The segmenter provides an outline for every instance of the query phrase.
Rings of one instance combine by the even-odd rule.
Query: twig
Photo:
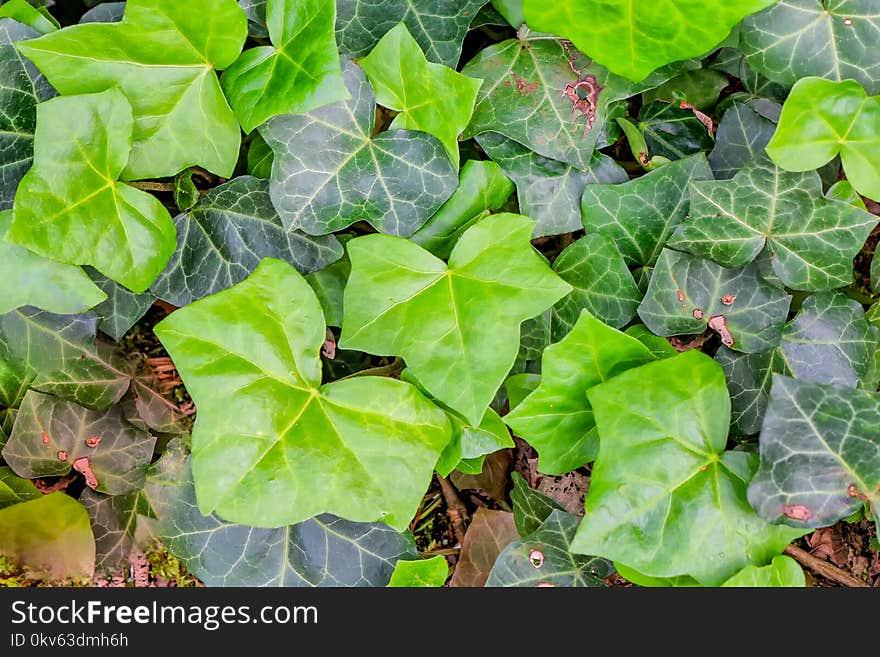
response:
[[[343,380],[357,377],[368,376],[393,376],[400,373],[404,369],[405,365],[404,361],[397,356],[391,363],[386,365],[362,370],[343,377],[338,380]]]
[[[453,484],[443,477],[438,473],[436,476],[441,488],[447,508],[447,515],[452,525],[457,539],[460,545],[463,544],[466,531],[466,525],[469,520],[469,516],[466,507],[460,498]]]
[[[166,192],[173,192],[175,187],[173,183],[168,183],[145,181],[134,181],[132,182],[127,182],[128,185],[137,189],[145,191]]]
[[[827,579],[834,581],[844,586],[851,587],[870,587],[870,585],[863,581],[858,579],[834,565],[824,560],[814,556],[804,550],[793,545],[788,545],[784,552],[806,567]]]

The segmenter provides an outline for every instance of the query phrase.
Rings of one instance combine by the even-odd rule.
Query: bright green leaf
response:
[[[526,21],[532,28],[567,38],[586,54],[619,75],[640,82],[657,68],[669,63],[703,55],[723,41],[730,31],[743,17],[774,4],[777,0],[728,0],[722,3],[707,3],[700,0],[608,0],[598,3],[587,0],[560,0],[549,3],[542,0],[524,0],[523,5]]]
[[[679,353],[670,343],[667,339],[653,334],[647,327],[642,324],[635,324],[624,330],[625,334],[635,338],[644,344],[656,359],[666,358],[671,357]]]
[[[414,375],[435,398],[462,414],[470,423],[477,424],[516,359],[521,323],[547,309],[572,288],[552,273],[546,261],[529,243],[535,222],[525,217],[505,213],[489,216],[468,229],[454,247],[449,259],[449,266],[409,241],[381,235],[370,235],[354,239],[347,246],[353,269],[344,295],[344,319],[340,347],[378,354],[394,354],[403,357]]]
[[[390,378],[363,377],[322,385],[319,351],[325,339],[325,322],[318,300],[301,275],[285,262],[266,258],[248,278],[229,289],[189,305],[160,322],[154,330],[173,359],[199,411],[193,433],[193,468],[200,510],[237,522],[264,527],[279,527],[329,512],[357,521],[381,519],[396,528],[405,529],[418,506],[439,455],[451,437],[447,416],[420,395],[414,386]]]
[[[272,150],[258,132],[253,134],[248,150],[248,156],[247,160],[248,164],[247,170],[249,174],[258,178],[269,179],[271,175],[274,157]]]
[[[789,171],[807,171],[821,167],[839,154],[848,179],[861,195],[880,200],[880,133],[876,130],[880,119],[880,96],[868,96],[860,85],[852,80],[834,82],[818,78],[803,78],[796,83],[784,105],[778,128],[766,150],[776,164]]]
[[[269,0],[266,4],[266,19],[272,46],[262,46],[246,50],[221,76],[221,86],[246,134],[275,115],[304,113],[335,102],[346,100],[349,96],[342,79],[334,31],[336,8],[334,0]]]
[[[66,263],[93,265],[97,270],[135,292],[143,292],[162,270],[173,252],[175,231],[169,213],[154,196],[117,181],[129,157],[133,126],[131,107],[119,90],[115,88],[101,93],[57,98],[38,105],[34,164],[21,181],[15,199],[14,219],[6,238],[42,256]]]
[[[528,372],[515,374],[508,377],[505,382],[505,389],[508,395],[509,405],[511,411],[517,406],[532,392],[538,387],[540,380],[540,375]]]
[[[748,163],[731,181],[691,183],[690,218],[679,226],[667,245],[713,260],[726,267],[743,267],[753,261],[765,248],[770,252],[773,270],[786,286],[798,290],[826,290],[848,285],[852,279],[852,262],[879,219],[864,210],[823,197],[820,178],[816,172],[788,173],[778,168],[764,155]]]
[[[741,35],[741,48],[750,66],[769,78],[788,87],[805,77],[816,76],[838,81],[849,79],[856,80],[872,93],[880,93],[880,54],[875,46],[880,30],[880,10],[875,0],[786,0],[743,20]]]
[[[855,512],[867,502],[872,509],[875,521],[880,525],[880,394],[806,382],[777,375],[773,379],[769,402],[760,437],[760,467],[749,487],[749,500],[761,516],[772,522],[783,522],[796,527],[816,528],[831,525]]]
[[[683,575],[672,577],[653,577],[645,575],[625,565],[615,561],[614,565],[619,575],[630,582],[642,587],[696,587],[701,585],[695,579],[687,575]]]
[[[798,563],[790,557],[783,555],[774,557],[769,565],[761,567],[751,565],[746,567],[723,583],[722,587],[806,587],[806,582],[804,572]]]
[[[19,246],[3,240],[12,220],[12,211],[0,211],[0,280],[4,281],[0,292],[0,315],[25,305],[33,306],[56,313],[77,313],[85,311],[106,299],[106,295],[92,283],[81,268],[71,265],[59,263],[31,252]]]
[[[585,188],[581,204],[583,224],[588,232],[596,232],[612,237],[628,265],[654,265],[668,238],[687,215],[689,206],[688,183],[692,180],[712,180],[712,172],[704,155],[694,156],[673,162],[634,180],[616,185],[589,185]]]
[[[56,492],[0,510],[0,553],[37,576],[52,579],[75,577],[92,577],[94,570],[95,546],[87,512],[77,501],[62,492]]]
[[[539,455],[538,468],[540,472],[555,475],[566,473],[594,460],[598,446],[598,440],[593,411],[587,399],[588,390],[626,370],[654,360],[652,354],[641,342],[607,326],[584,310],[571,331],[559,342],[547,347],[542,358],[542,377],[539,387],[504,417],[504,421],[520,436],[536,449]]]
[[[581,170],[571,165],[538,155],[519,143],[497,132],[484,132],[477,136],[476,140],[491,159],[496,162],[516,185],[520,211],[537,221],[534,238],[577,231],[581,226],[580,200],[586,186],[595,183],[620,183],[628,180],[625,170],[608,156],[596,152],[587,170]]]
[[[296,267],[303,274],[321,269],[341,257],[342,250],[334,235],[313,237],[298,231],[285,231],[270,199],[268,181],[243,175],[205,193],[193,210],[178,215],[174,220],[177,233],[177,248],[165,270],[153,284],[150,290],[164,300],[177,306],[184,306],[200,298],[228,288],[246,278],[265,256],[280,259]]]
[[[198,189],[193,179],[194,168],[188,168],[175,176],[173,194],[175,204],[180,211],[185,212],[191,209],[198,203],[200,194]]]
[[[58,30],[59,26],[56,20],[51,18],[27,2],[27,0],[10,0],[0,7],[0,18],[10,18],[33,29],[41,34],[47,34]]]
[[[347,61],[343,65],[344,80],[351,95],[350,100],[321,108],[308,114],[276,117],[260,128],[260,133],[275,153],[269,193],[286,229],[300,229],[314,236],[338,231],[359,220],[366,220],[380,231],[403,236],[411,235],[453,194],[457,181],[457,171],[436,137],[417,131],[386,131],[373,136],[375,120],[375,98],[361,68]]]
[[[630,370],[588,392],[602,439],[586,500],[586,514],[571,547],[573,551],[610,558],[628,564],[637,571],[652,577],[692,576],[705,585],[718,585],[748,564],[763,565],[804,531],[768,524],[757,515],[746,498],[746,487],[756,464],[752,454],[726,451],[730,414],[729,398],[721,368],[703,353],[694,350]]]
[[[462,165],[458,188],[446,202],[410,239],[441,259],[448,258],[452,248],[463,232],[490,211],[499,209],[509,198],[514,188],[513,184],[505,175],[497,164],[488,161],[468,160]]]
[[[760,430],[768,400],[773,372],[808,382],[832,384],[854,389],[867,375],[877,343],[878,330],[869,323],[860,304],[840,292],[821,292],[806,299],[796,317],[783,328],[781,344],[773,351],[759,354],[741,354],[721,347],[715,357],[725,371],[732,402],[734,425],[746,434],[756,433]]]
[[[117,85],[131,103],[134,115],[132,152],[120,175],[127,180],[173,175],[190,166],[200,166],[220,176],[230,177],[238,157],[240,140],[238,123],[223,94],[215,72],[232,64],[238,56],[246,38],[247,24],[244,13],[234,0],[204,0],[198,11],[178,0],[128,0],[123,20],[118,23],[94,23],[72,26],[40,38],[15,44],[17,48],[41,70],[61,94],[84,94],[104,91]],[[59,120],[59,127],[71,127],[88,130],[90,122]]]
[[[400,23],[384,35],[369,55],[359,60],[358,64],[365,72],[375,91],[377,103],[399,113],[390,124],[390,129],[415,130],[429,133],[438,138],[457,168],[459,164],[458,138],[470,121],[482,81],[461,74],[446,66],[429,62],[404,24]]]
[[[117,496],[142,487],[146,470],[153,453],[156,438],[126,423],[118,407],[102,412],[91,411],[75,404],[30,390],[22,401],[12,433],[2,453],[4,459],[18,475],[28,478],[67,475],[72,468],[84,476],[87,486],[101,492]]]
[[[449,575],[449,566],[444,556],[438,555],[432,558],[420,560],[398,560],[387,587],[442,587]]]
[[[42,497],[42,494],[30,480],[19,477],[7,466],[0,466],[0,509],[22,502]]]
[[[498,557],[486,583],[487,587],[509,586],[528,587],[540,586],[589,587],[605,587],[603,579],[614,573],[613,565],[603,558],[571,554],[570,545],[581,519],[580,517],[557,509],[552,511],[549,516],[536,531],[507,545]]]

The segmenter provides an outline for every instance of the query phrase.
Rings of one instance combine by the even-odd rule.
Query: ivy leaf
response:
[[[747,91],[754,96],[760,98],[770,99],[779,103],[783,102],[789,91],[788,87],[772,81],[749,66],[745,57],[739,47],[741,29],[736,31],[736,47],[724,47],[720,48],[710,64],[712,68],[722,71],[739,79]],[[735,36],[732,31],[731,36]]]
[[[586,185],[597,183],[620,183],[629,180],[625,170],[607,155],[595,153],[587,170],[580,170],[571,165],[540,156],[519,143],[497,132],[483,132],[475,138],[490,158],[500,165],[506,174],[516,185],[520,211],[536,220],[535,237],[573,232],[581,228],[580,209],[580,200]]]
[[[77,501],[62,492],[55,492],[35,499],[0,509],[0,554],[10,558],[18,565],[37,577],[55,580],[61,578],[84,577],[91,578],[94,572],[95,546],[87,513]]]
[[[804,572],[798,563],[790,557],[783,555],[775,556],[769,565],[761,567],[751,565],[746,567],[723,583],[722,587],[806,587],[806,581]]]
[[[486,587],[562,586],[567,587],[605,587],[603,579],[614,573],[613,565],[605,559],[571,554],[569,547],[581,520],[579,516],[554,509],[548,518],[535,532],[507,545],[498,557],[489,575]]]
[[[377,103],[399,113],[390,124],[390,129],[413,130],[426,132],[439,138],[457,169],[459,165],[458,138],[470,121],[482,81],[461,74],[449,67],[429,62],[404,24],[400,23],[385,34],[368,56],[358,60],[358,65],[363,69],[375,90]]]
[[[571,545],[574,552],[596,555],[622,562],[650,577],[689,575],[708,586],[720,584],[746,565],[763,565],[804,531],[768,524],[757,515],[746,498],[746,487],[755,466],[753,455],[743,452],[725,451],[729,426],[729,398],[721,368],[702,352],[692,350],[672,358],[660,360],[626,372],[588,392],[602,439],[586,500],[586,514]]]
[[[397,562],[387,587],[442,587],[449,575],[449,566],[445,558],[441,554],[429,559],[411,560],[401,560]]]
[[[351,266],[346,253],[342,258],[320,270],[308,274],[305,278],[315,293],[320,303],[328,326],[341,327],[343,315],[343,291],[350,274]]]
[[[0,451],[5,445],[6,441],[12,429],[17,410],[33,379],[33,375],[24,364],[13,359],[6,353],[2,340],[0,340]]]
[[[106,295],[90,281],[85,272],[79,267],[60,263],[38,255],[2,239],[9,229],[12,219],[12,211],[0,211],[0,278],[5,282],[0,292],[0,315],[25,305],[35,306],[56,313],[77,313],[85,311],[106,299]]]
[[[264,257],[283,259],[305,274],[320,269],[340,258],[343,250],[334,236],[313,237],[298,231],[286,231],[271,202],[268,181],[248,176],[242,176],[210,190],[191,211],[179,214],[174,220],[177,233],[177,248],[165,270],[153,284],[150,290],[164,300],[177,306],[184,306],[200,298],[228,288],[246,278]]]
[[[598,448],[598,438],[592,409],[587,400],[587,390],[626,370],[653,360],[652,354],[641,342],[607,326],[584,310],[574,327],[561,341],[546,348],[542,358],[542,375],[539,387],[503,418],[509,427],[537,450],[539,456],[538,469],[543,473],[556,475],[566,473],[584,465],[594,459]]]
[[[776,0],[732,0],[722,3],[707,4],[698,0],[611,0],[597,4],[589,0],[560,0],[551,4],[540,0],[523,0],[525,19],[531,28],[569,38],[579,49],[617,74],[638,82],[665,64],[703,55],[723,41],[733,27],[746,16],[774,4]]]
[[[339,2],[336,29],[340,52],[354,59],[367,55],[385,34],[397,24],[403,22],[429,60],[455,68],[458,63],[463,41],[471,23],[480,8],[485,4],[485,0],[345,0]]]
[[[258,178],[269,179],[271,175],[274,157],[272,150],[258,132],[252,134],[252,138],[248,150],[248,165],[247,170],[249,174]]]
[[[497,558],[506,545],[518,539],[512,513],[479,507],[475,513],[465,535],[461,548],[460,560],[457,564],[450,583],[451,587],[483,587]]]
[[[127,563],[133,546],[139,511],[145,511],[141,491],[115,496],[102,495],[87,488],[81,494],[79,500],[88,513],[95,542],[96,555],[95,562],[95,571],[109,573],[116,572]]]
[[[638,309],[639,317],[655,335],[670,336],[703,333],[708,327],[718,332],[724,345],[742,352],[753,353],[768,351],[779,344],[782,326],[785,322],[791,298],[782,290],[764,281],[756,263],[741,269],[727,269],[707,260],[665,249],[657,263],[644,299]]]
[[[91,488],[112,495],[128,493],[141,487],[156,441],[153,436],[126,423],[118,407],[99,413],[32,390],[25,395],[15,421],[12,433],[2,453],[4,460],[20,476],[28,478],[66,475],[73,468],[84,476],[86,484]]]
[[[564,249],[553,263],[553,270],[564,280],[573,286],[573,290],[553,307],[551,324],[553,342],[562,339],[572,328],[583,310],[587,310],[603,322],[614,328],[622,328],[635,317],[642,295],[613,240],[606,234],[597,233],[587,235]]]
[[[19,477],[7,466],[0,466],[0,509],[22,502],[42,497],[42,494],[30,480]]]
[[[852,262],[879,218],[850,205],[827,199],[823,196],[820,178],[816,172],[788,173],[776,167],[765,155],[753,160],[729,181],[691,183],[690,219],[678,228],[667,245],[709,258],[726,267],[743,267],[756,259],[765,247],[770,253],[773,270],[786,286],[799,290],[824,290],[842,287],[852,281]]]
[[[700,110],[707,111],[711,110],[717,102],[721,92],[729,83],[728,78],[716,70],[705,68],[686,72],[643,94],[643,103],[647,104],[657,100],[664,100],[677,106],[682,103],[686,103]]]
[[[545,259],[532,248],[529,242],[535,223],[526,217],[504,213],[487,217],[467,230],[452,250],[448,266],[418,246],[407,241],[380,235],[366,235],[347,243],[353,269],[344,296],[344,316],[340,346],[377,354],[395,354],[404,358],[413,374],[435,398],[462,414],[473,425],[477,425],[515,360],[519,343],[520,323],[546,310],[572,288],[552,273]],[[485,322],[487,316],[493,317],[493,323]]]
[[[786,0],[743,20],[741,34],[741,48],[750,66],[772,80],[790,87],[803,77],[816,76],[838,81],[849,79],[856,80],[873,94],[880,93],[880,55],[872,45],[880,32],[880,13],[874,0]]]
[[[784,105],[777,131],[767,147],[767,153],[778,166],[790,171],[806,171],[821,167],[839,154],[848,179],[859,193],[872,199],[880,199],[880,137],[876,129],[880,116],[880,96],[868,96],[857,82],[850,80],[834,82],[817,78],[803,78],[796,83]]]
[[[56,89],[64,95],[101,92],[117,86],[132,104],[134,118],[132,152],[127,162],[121,162],[121,177],[126,180],[171,176],[190,166],[200,166],[220,176],[229,177],[232,173],[239,153],[240,131],[234,115],[223,95],[215,72],[232,64],[240,53],[246,37],[247,24],[244,13],[234,0],[206,0],[196,13],[190,5],[174,0],[128,0],[123,19],[120,23],[93,23],[71,26],[38,39],[17,43],[16,47],[41,70]],[[88,129],[92,121],[59,120],[58,127]]]
[[[634,180],[618,185],[590,185],[585,188],[581,203],[583,225],[588,232],[596,232],[607,235],[613,239],[628,265],[651,266],[656,262],[668,238],[687,215],[689,206],[688,182],[692,180],[712,180],[712,172],[704,155],[698,154],[666,165]]]
[[[275,117],[260,128],[260,133],[275,154],[269,193],[286,229],[300,229],[314,236],[338,231],[359,220],[365,220],[382,232],[408,236],[421,226],[456,189],[457,172],[438,139],[428,134],[416,131],[388,131],[372,136],[375,122],[375,96],[361,69],[351,62],[343,62],[343,77],[352,99],[302,115]]]
[[[676,71],[662,71],[640,85],[635,85],[609,72],[576,50],[566,41],[548,38],[546,34],[531,34],[526,29],[518,37],[491,46],[479,52],[462,70],[464,74],[485,81],[480,89],[473,117],[463,137],[468,138],[488,131],[501,133],[543,156],[570,164],[582,170],[588,170],[612,104],[663,82]],[[677,68],[686,69],[689,65],[685,64]]]
[[[266,20],[272,45],[247,49],[221,76],[221,86],[241,125],[247,134],[273,116],[283,114],[299,114],[350,98],[342,79],[334,31],[336,12],[335,2],[324,0],[269,0],[266,4]]]
[[[710,151],[714,147],[714,142],[705,125],[692,109],[684,109],[666,102],[655,101],[642,105],[639,116],[639,128],[644,136],[649,157],[659,157],[671,160],[678,160],[693,154]]]
[[[42,11],[31,5],[25,0],[10,0],[0,7],[0,18],[10,18],[33,29],[41,34],[46,34],[58,30],[59,26],[56,20],[44,9]]]
[[[262,39],[269,38],[269,32],[266,17],[266,8],[267,0],[238,0],[238,2],[246,14],[248,21],[248,36],[258,39]]]
[[[204,516],[199,512],[189,458],[178,441],[174,441],[158,463],[150,467],[146,485],[146,496],[158,516],[157,531],[170,552],[182,560],[188,571],[196,575],[208,586],[300,587],[313,586],[385,586],[398,559],[416,559],[416,551],[411,537],[394,531],[385,525],[350,522],[330,515],[321,515],[298,524],[274,529],[262,529],[224,522],[215,515]]]
[[[562,506],[553,499],[530,487],[519,473],[512,471],[511,476],[513,483],[513,488],[509,494],[513,505],[514,520],[519,536],[524,537],[537,531],[554,510],[564,510]]]
[[[679,353],[670,343],[667,339],[653,334],[647,327],[642,324],[635,324],[624,330],[625,334],[634,338],[646,346],[656,359],[669,358]]]
[[[174,245],[174,227],[168,212],[156,197],[117,181],[130,152],[133,126],[131,108],[121,92],[115,88],[101,93],[55,98],[38,106],[34,164],[22,180],[16,193],[14,218],[6,238],[44,257],[71,264],[88,264],[137,293],[143,292],[162,270],[172,253]],[[88,152],[83,151],[83,144],[90,144]]]
[[[453,247],[464,231],[488,213],[503,206],[512,193],[514,186],[496,163],[489,161],[467,160],[461,168],[459,184],[455,192],[443,205],[420,229],[410,236],[410,240],[442,259],[448,258]]]
[[[860,304],[840,292],[820,292],[806,299],[796,318],[783,327],[781,344],[771,352],[759,354],[739,354],[721,346],[715,358],[725,371],[732,400],[734,424],[746,434],[757,433],[760,429],[767,404],[774,372],[807,382],[824,383],[854,388],[866,377],[877,342],[878,330],[869,323]]]
[[[12,208],[15,192],[21,179],[31,166],[33,153],[33,135],[36,124],[36,104],[54,96],[55,92],[35,66],[20,56],[13,44],[38,36],[37,32],[13,20],[3,19],[0,23],[0,77],[3,81],[0,91],[0,211]]]
[[[300,274],[285,262],[266,258],[247,279],[229,289],[196,302],[167,317],[153,329],[175,363],[199,411],[193,433],[193,467],[200,510],[234,521],[262,527],[281,527],[328,511],[358,521],[382,519],[395,528],[406,528],[423,495],[438,458],[451,436],[446,415],[421,396],[414,386],[390,378],[363,377],[321,385],[320,351],[326,331],[323,314],[315,295]],[[310,495],[313,490],[324,491],[320,496]]]
[[[149,292],[135,294],[123,286],[108,278],[91,268],[87,268],[87,273],[94,284],[106,295],[106,299],[95,307],[94,312],[100,319],[98,329],[118,341],[144,316],[156,299],[155,295]]]
[[[867,503],[873,511],[875,522],[880,523],[880,399],[876,393],[800,381],[776,374],[773,379],[769,402],[760,437],[760,467],[748,488],[749,501],[763,518],[797,527],[815,528],[828,526],[850,515]]]
[[[725,112],[717,129],[715,147],[709,155],[708,159],[717,180],[729,180],[748,163],[755,158],[762,155],[776,129],[776,124],[756,110],[752,102],[736,104]]]
[[[122,20],[124,13],[126,2],[103,2],[84,13],[79,22],[82,23],[103,23],[118,22]]]
[[[479,475],[482,471],[486,456],[499,450],[515,446],[506,426],[495,411],[489,408],[483,417],[479,426],[469,426],[466,420],[451,411],[447,413],[452,427],[453,437],[444,450],[434,469],[441,475],[447,478],[454,469],[466,474]]]

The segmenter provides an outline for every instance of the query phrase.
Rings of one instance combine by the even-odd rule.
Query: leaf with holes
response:
[[[414,386],[391,378],[362,377],[321,386],[320,351],[327,329],[319,302],[301,275],[285,262],[266,258],[248,278],[229,289],[196,302],[164,319],[153,329],[170,354],[199,411],[193,433],[193,467],[200,510],[231,520],[264,527],[281,527],[328,511],[355,521],[382,520],[396,528],[406,527],[417,507],[440,454],[450,439],[450,426],[444,413],[425,399]],[[307,494],[316,488],[324,492],[319,496]]]
[[[368,56],[358,60],[358,64],[365,72],[375,91],[377,103],[387,108],[398,112],[388,129],[414,130],[429,133],[438,138],[457,168],[459,164],[458,137],[469,124],[482,81],[461,74],[446,66],[429,62],[404,24],[400,23],[384,35]]]
[[[453,67],[457,66],[464,38],[472,21],[481,7],[485,4],[485,0],[346,0],[338,3],[336,30],[340,51],[350,57],[356,59],[367,55],[385,34],[400,22],[404,23],[430,61]]]
[[[343,83],[334,31],[336,12],[335,3],[327,0],[268,0],[265,9],[265,17],[272,46],[260,46],[246,50],[221,76],[221,86],[246,134],[275,115],[304,113],[323,106],[348,99],[349,95]]]
[[[135,292],[143,292],[162,270],[173,252],[174,228],[170,215],[156,197],[117,181],[130,153],[133,124],[130,104],[117,88],[102,93],[60,97],[43,103],[37,108],[38,122],[35,140],[34,164],[21,181],[15,199],[14,217],[6,239],[48,258],[71,264],[88,264]],[[84,151],[83,143],[91,145]]]
[[[754,101],[738,103],[729,108],[723,115],[717,131],[715,145],[708,159],[717,180],[729,180],[753,159],[762,155],[776,128],[776,124],[758,111]]]
[[[347,246],[353,269],[344,296],[344,315],[340,347],[378,354],[393,354],[403,356],[412,373],[433,396],[477,426],[516,358],[521,323],[550,307],[572,288],[551,271],[545,259],[532,248],[529,242],[535,223],[526,217],[506,213],[489,216],[467,230],[453,249],[447,265],[420,247],[405,240],[381,235],[370,235],[354,239]],[[483,320],[488,316],[495,318],[491,324]]]
[[[758,265],[754,263],[742,269],[727,269],[710,261],[664,248],[659,258],[644,299],[639,307],[638,314],[645,324],[655,335],[666,336],[701,334],[708,328],[718,333],[723,345],[745,353],[756,353],[770,350],[779,344],[791,299],[785,292],[762,279]]]
[[[585,236],[564,249],[553,263],[554,272],[575,288],[553,307],[551,321],[553,341],[561,340],[572,328],[583,310],[587,310],[603,322],[615,328],[622,328],[635,317],[642,295],[614,242],[607,234],[593,233]]]
[[[607,326],[584,310],[572,330],[559,342],[545,349],[542,359],[542,377],[538,388],[522,401],[503,419],[511,428],[537,450],[539,456],[538,469],[543,473],[556,475],[566,473],[586,464],[595,458],[599,440],[592,409],[587,399],[587,392],[593,387],[612,378],[622,372],[653,360],[652,354],[641,342]]]
[[[743,354],[721,347],[715,357],[725,372],[731,396],[734,425],[746,434],[758,433],[763,420],[774,372],[807,382],[833,384],[853,389],[866,379],[877,343],[878,331],[867,319],[861,305],[840,292],[822,292],[805,299],[797,316],[783,328],[781,344],[772,351],[759,354]]]
[[[729,427],[730,405],[722,369],[707,356],[697,351],[689,351],[672,358],[660,360],[626,372],[588,392],[602,439],[586,500],[586,514],[570,547],[574,552],[600,556],[622,562],[641,573],[653,577],[693,576],[703,585],[718,585],[747,565],[763,565],[805,531],[766,523],[750,506],[745,493],[758,459],[747,452],[725,451]]]
[[[18,43],[16,47],[41,70],[56,89],[64,95],[95,93],[116,87],[130,100],[134,118],[131,156],[120,164],[121,178],[127,180],[174,175],[188,167],[198,165],[220,176],[231,176],[238,156],[240,140],[238,123],[224,96],[215,72],[232,64],[240,53],[246,37],[247,25],[244,13],[234,0],[205,0],[200,11],[193,12],[188,4],[172,0],[128,0],[123,20],[118,23],[94,23],[72,26],[37,39]],[[85,128],[80,119],[58,121],[59,126]]]
[[[744,20],[741,32],[741,47],[750,66],[770,79],[787,86],[793,85],[801,78],[815,76],[837,81],[849,79],[858,81],[872,94],[880,93],[880,54],[874,46],[880,36],[880,7],[875,0],[786,0]]]
[[[389,581],[397,560],[417,558],[412,537],[397,532],[384,525],[352,522],[328,515],[320,515],[295,525],[273,529],[262,529],[225,522],[213,514],[206,516],[199,511],[189,459],[185,448],[175,440],[160,460],[149,469],[144,495],[158,518],[156,529],[171,553],[182,560],[188,571],[196,575],[208,586],[299,587],[322,586],[383,586]]]
[[[351,62],[343,63],[344,78],[351,100],[324,107],[303,115],[275,117],[260,128],[260,134],[275,153],[269,193],[286,229],[300,229],[314,236],[340,230],[359,220],[365,220],[382,232],[407,236],[419,228],[454,192],[457,181],[456,170],[439,140],[426,133],[404,130],[385,131],[373,136],[375,117],[375,96],[361,69]]]
[[[32,390],[25,395],[15,421],[12,433],[2,452],[3,458],[18,475],[28,478],[66,475],[73,469],[82,475],[88,487],[103,493],[118,495],[136,490],[143,485],[146,469],[152,456],[156,438],[126,423],[119,408],[98,412]]]
[[[713,182],[691,182],[690,187],[690,218],[680,225],[668,243],[670,247],[711,259],[726,267],[743,267],[755,260],[765,247],[769,252],[773,270],[785,285],[796,290],[824,290],[842,287],[852,281],[852,262],[880,218],[850,205],[823,197],[820,178],[816,172],[788,173],[778,168],[765,155],[753,160],[729,181]]]
[[[32,164],[34,133],[36,125],[36,105],[54,96],[55,92],[35,66],[20,55],[13,44],[39,36],[37,32],[10,19],[1,19],[0,24],[0,79],[3,83],[0,87],[0,211],[11,208],[17,186]]]
[[[516,185],[520,211],[536,220],[537,224],[533,238],[576,231],[581,227],[580,200],[587,185],[598,183],[620,183],[628,180],[625,170],[612,159],[604,154],[595,154],[588,169],[581,170],[571,165],[538,155],[515,141],[495,132],[483,132],[475,138],[490,158],[496,162]]]
[[[0,280],[5,281],[0,293],[0,315],[25,305],[37,307],[55,313],[77,313],[85,311],[106,299],[106,295],[90,281],[85,272],[79,267],[61,263],[36,254],[3,239],[12,221],[12,211],[0,211]]]
[[[152,292],[164,300],[177,306],[184,306],[200,298],[228,288],[246,278],[265,256],[280,259],[296,267],[303,274],[319,270],[342,257],[342,249],[334,236],[313,237],[298,231],[285,231],[270,199],[268,181],[248,176],[242,176],[214,188],[205,194],[193,209],[175,217],[178,246],[167,267],[151,287]]]
[[[721,3],[707,3],[701,0],[609,0],[598,4],[589,0],[561,0],[551,3],[540,0],[524,0],[523,5],[526,21],[532,28],[567,38],[589,56],[618,74],[635,81],[641,81],[659,67],[669,63],[703,55],[722,42],[734,26],[746,16],[774,4],[777,0],[731,0]]]
[[[880,524],[880,397],[877,393],[806,382],[775,374],[770,393],[770,398],[760,437],[760,467],[749,487],[749,500],[761,516],[771,522],[783,522],[794,527],[816,528],[831,525],[853,513],[868,502],[876,522]]]
[[[485,587],[530,587],[553,586],[576,587],[605,587],[603,579],[614,573],[614,568],[610,561],[602,558],[572,554],[569,548],[581,520],[579,516],[554,509],[549,516],[536,531],[507,545],[497,558],[486,583]]]
[[[880,117],[880,95],[868,96],[857,82],[850,80],[835,82],[817,78],[803,78],[796,83],[784,105],[777,130],[767,147],[767,153],[778,166],[790,171],[808,171],[822,166],[839,154],[848,179],[861,195],[880,200],[880,133],[876,130]]]
[[[700,154],[668,164],[637,179],[617,185],[590,185],[585,188],[581,204],[583,225],[587,231],[605,234],[613,239],[628,265],[653,266],[670,235],[685,218],[689,209],[688,182],[694,180],[712,180],[712,173],[705,156]]]

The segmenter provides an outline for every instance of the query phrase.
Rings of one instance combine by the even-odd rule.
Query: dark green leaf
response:
[[[831,525],[869,503],[876,522],[880,523],[880,396],[871,392],[805,382],[778,375],[773,378],[769,402],[760,437],[760,467],[749,487],[749,500],[761,516],[772,522],[783,522],[796,527],[816,528]]]
[[[657,100],[664,100],[678,106],[682,103],[686,103],[700,110],[709,111],[715,106],[721,92],[729,83],[727,77],[719,72],[712,69],[697,69],[682,74],[643,94],[643,102],[647,104]]]
[[[228,288],[246,278],[264,257],[279,258],[291,264],[304,274],[321,269],[341,257],[342,249],[334,236],[313,237],[298,231],[285,231],[270,199],[268,181],[243,175],[217,187],[204,194],[196,207],[175,217],[178,246],[166,269],[151,287],[151,291],[164,300],[177,306],[184,306],[200,298]]]
[[[35,30],[41,34],[47,34],[55,31],[59,29],[59,25],[55,19],[39,10],[27,2],[27,0],[10,0],[0,7],[0,18],[10,18]]]
[[[133,327],[135,323],[143,317],[156,299],[155,295],[149,292],[135,294],[123,286],[104,276],[92,268],[87,268],[88,275],[98,288],[103,291],[107,299],[93,308],[94,312],[100,319],[98,329],[118,341]]]
[[[267,0],[238,0],[248,19],[248,32],[249,36],[257,39],[262,39],[269,38],[269,32],[266,17],[266,6]]]
[[[87,488],[81,494],[79,500],[88,513],[95,542],[96,553],[95,566],[97,572],[116,573],[127,564],[133,547],[139,509],[140,492],[114,496],[103,495]]]
[[[80,19],[79,23],[99,23],[118,22],[122,20],[124,13],[126,2],[103,2],[86,12]]]
[[[260,128],[260,133],[275,153],[269,193],[285,227],[317,235],[338,231],[359,220],[366,220],[383,232],[404,236],[410,235],[423,224],[456,189],[457,172],[438,139],[428,134],[414,131],[386,131],[373,136],[375,117],[375,96],[361,69],[349,61],[343,64],[344,79],[351,96],[350,100],[325,107],[304,115],[276,117]]]
[[[655,101],[642,106],[639,117],[639,129],[643,132],[649,157],[659,156],[671,160],[677,160],[693,154],[711,151],[715,143],[705,126],[692,109],[682,109],[667,102]]]
[[[514,520],[519,536],[524,537],[538,530],[554,510],[565,510],[555,500],[530,487],[520,474],[512,471],[511,476],[513,483],[513,488],[509,494],[513,505]]]
[[[718,127],[715,146],[708,158],[716,179],[725,180],[733,178],[735,174],[754,158],[762,155],[776,128],[776,124],[765,117],[755,109],[752,102],[735,104],[725,112]]]
[[[258,178],[269,179],[271,175],[274,157],[272,150],[258,132],[254,132],[248,150],[248,165],[247,170],[249,174]]]

